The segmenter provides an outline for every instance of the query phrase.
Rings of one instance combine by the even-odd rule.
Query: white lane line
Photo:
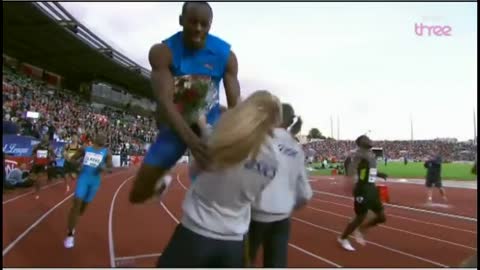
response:
[[[385,203],[384,205],[386,206],[403,209],[413,211],[432,214],[437,215],[444,216],[457,219],[470,221],[477,222],[477,219],[475,218],[458,215],[451,214],[422,209],[417,208],[398,205]],[[317,190],[313,190],[314,193],[327,195],[335,197],[344,198],[351,200],[353,200],[353,198],[349,196],[346,196],[328,192],[325,192]]]
[[[33,190],[26,193],[22,194],[10,199],[3,201],[2,204],[4,205],[11,202],[16,200],[34,193],[35,191]],[[45,186],[41,187],[41,190],[44,190],[59,184],[61,183],[65,183],[66,182],[62,180],[58,180],[57,182],[49,184]],[[108,178],[106,177],[117,175],[121,173],[124,173],[124,171],[120,171],[122,172],[115,172],[115,174],[110,175],[106,175],[103,177]]]
[[[366,240],[366,242],[375,246],[397,253],[410,257],[423,261],[430,263],[439,267],[448,267],[448,266],[428,259],[424,258],[408,253],[392,248],[373,242]],[[337,234],[341,234],[341,232],[334,230],[318,225],[312,223],[296,217],[292,217],[292,220],[294,220],[304,224],[309,225],[318,229],[319,229],[331,232]]]
[[[327,259],[312,253],[297,246],[293,244],[289,243],[288,244],[288,245],[297,250],[313,257],[320,260],[339,268],[343,266],[341,266]],[[171,214],[167,207],[162,203],[161,204],[162,206],[167,212],[177,223],[178,224],[179,223],[177,219]],[[182,186],[186,191],[187,189],[181,182],[177,174],[177,180]]]
[[[400,229],[393,227],[385,225],[379,225],[379,227],[401,232],[423,238],[448,244],[468,249],[472,250],[476,250],[478,249],[472,247],[457,243],[441,239],[435,237],[427,236],[422,234],[416,233],[406,230]],[[338,214],[333,212],[320,209],[309,206],[306,207],[317,212],[321,212],[336,216],[347,219],[351,219],[351,217],[343,215]]]
[[[17,196],[4,201],[1,203],[4,205],[11,202],[34,193],[35,191],[33,190],[28,192],[27,192],[23,194]],[[43,187],[41,187],[41,190],[44,190],[54,186],[61,183],[62,182],[58,182],[54,183],[47,185]]]
[[[144,258],[158,257],[162,255],[162,253],[154,253],[150,254],[145,254],[132,256],[118,257],[115,258],[115,261],[128,260],[132,260]]]
[[[112,225],[113,217],[113,210],[115,206],[115,201],[118,194],[121,189],[128,181],[129,180],[133,178],[135,176],[131,176],[126,179],[123,182],[116,190],[112,199],[110,208],[109,212],[108,227],[108,236],[109,248],[110,262],[111,268],[115,268],[116,264],[115,263],[114,246],[113,235]]]
[[[297,246],[293,244],[289,243],[288,245],[293,248],[301,252],[311,256],[317,259],[325,262],[338,268],[341,268],[342,266],[335,263],[329,260],[312,253]]]
[[[181,185],[184,190],[188,190],[187,189],[185,185],[184,186],[180,179],[179,175],[177,172],[176,178],[177,182]]]
[[[456,231],[464,232],[468,233],[477,234],[477,232],[471,230],[461,229],[449,226],[431,222],[422,221],[415,219],[389,213],[387,217],[393,217],[419,223],[423,224],[430,225],[442,228],[449,229]],[[311,199],[314,201],[323,202],[329,204],[336,205],[348,208],[352,209],[351,208],[354,206],[350,205],[344,204],[313,198]]]
[[[161,204],[161,205],[163,208],[172,219],[178,224],[180,223],[178,219],[173,215],[165,205],[162,201]]]
[[[51,213],[65,202],[75,194],[73,193],[69,195],[46,212],[31,225],[21,234],[3,250],[2,254],[3,258],[13,247],[31,231],[42,221]]]
[[[31,225],[21,234],[12,242],[4,249],[3,248],[2,256],[4,256],[21,240],[39,224],[51,213],[57,208],[67,201],[70,198],[74,195],[74,192],[73,192],[57,204],[55,205],[46,212]],[[113,176],[115,175],[109,175],[104,178],[108,178]]]

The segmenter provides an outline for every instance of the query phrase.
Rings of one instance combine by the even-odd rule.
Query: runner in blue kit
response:
[[[220,116],[219,91],[219,83],[223,80],[227,101],[229,108],[235,106],[239,98],[240,88],[237,76],[238,70],[237,60],[228,43],[217,37],[209,34],[213,16],[213,12],[208,2],[186,2],[183,6],[179,21],[183,30],[151,48],[149,54],[149,59],[152,69],[151,76],[152,86],[157,103],[156,121],[159,129],[158,136],[149,149],[135,179],[129,198],[132,203],[142,203],[154,195],[158,180],[164,177],[167,172],[172,168],[185,152],[188,147],[200,167],[208,166],[210,159],[205,141],[193,131],[200,115],[206,115],[207,123],[212,126],[216,124]]]
[[[101,184],[101,173],[106,165],[111,173],[112,163],[112,156],[109,150],[104,146],[106,142],[106,136],[102,134],[97,134],[92,144],[94,145],[81,148],[70,158],[70,162],[74,162],[83,156],[83,159],[77,183],[72,207],[69,213],[68,220],[68,234],[64,241],[64,246],[71,249],[74,245],[74,237],[75,227],[78,221],[78,217],[84,214],[88,204],[93,200]]]

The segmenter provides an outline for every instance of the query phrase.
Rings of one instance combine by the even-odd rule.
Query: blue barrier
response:
[[[34,146],[38,144],[41,141],[36,138],[29,136],[5,135],[3,135],[3,153],[10,156],[19,157],[31,157]],[[51,144],[54,149],[55,154],[56,158],[57,167],[63,167],[65,161],[63,155],[65,144],[64,142],[60,142],[52,141]]]

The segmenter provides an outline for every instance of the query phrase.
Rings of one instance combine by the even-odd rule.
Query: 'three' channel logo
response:
[[[414,27],[414,32],[417,36],[424,37],[447,37],[452,36],[453,30],[452,26],[445,23],[445,18],[438,16],[423,16],[421,22],[415,22]]]

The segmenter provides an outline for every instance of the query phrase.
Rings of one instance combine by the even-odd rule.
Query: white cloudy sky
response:
[[[473,112],[476,108],[477,88],[477,3],[245,3],[212,3],[214,18],[211,33],[224,39],[230,43],[239,60],[239,77],[243,94],[247,95],[257,89],[269,89],[284,101],[292,103],[304,120],[303,133],[307,133],[310,128],[317,127],[327,136],[331,135],[330,119],[333,118],[335,138],[337,135],[337,117],[340,121],[340,139],[352,139],[370,129],[372,139],[410,139],[410,115],[412,115],[415,139],[428,139],[440,137],[454,137],[465,141],[474,137]],[[179,30],[178,19],[182,3],[99,3],[63,2],[63,6],[82,23],[115,48],[139,64],[149,69],[147,56],[149,48]],[[421,37],[414,34],[414,23],[422,23],[430,25],[448,25],[452,27],[452,37]]]

